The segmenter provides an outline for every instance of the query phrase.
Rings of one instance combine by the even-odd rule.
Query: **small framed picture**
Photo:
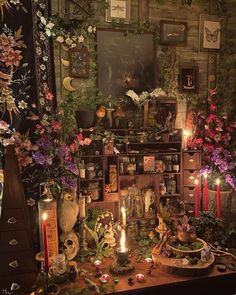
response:
[[[197,93],[198,91],[198,79],[199,71],[198,66],[180,66],[179,69],[179,88],[180,92],[188,92]]]
[[[69,50],[69,75],[70,77],[81,78],[88,78],[89,76],[89,53],[87,48],[83,46],[81,47],[76,47]]]
[[[222,21],[219,17],[212,15],[200,15],[199,24],[199,43],[200,41],[199,47],[199,51],[218,51],[221,49],[222,45],[222,34],[221,21]]]
[[[187,41],[187,23],[185,22],[177,22],[173,21],[161,20],[160,23],[160,43],[166,45],[186,45]]]
[[[106,0],[108,7],[106,10],[106,21],[109,22],[122,22],[126,24],[127,24],[131,21],[130,20],[131,0]]]
[[[155,170],[155,156],[144,156],[143,159],[143,168],[144,172],[154,172]]]

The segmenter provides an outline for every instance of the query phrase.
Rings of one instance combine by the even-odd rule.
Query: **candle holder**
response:
[[[110,271],[115,274],[121,275],[133,272],[134,271],[134,267],[131,263],[129,259],[130,250],[127,248],[123,249],[120,247],[115,250],[116,260],[110,267]]]
[[[85,227],[86,217],[82,218],[79,218],[79,250],[77,254],[77,258],[87,257],[88,255],[88,250],[86,238],[86,231]]]

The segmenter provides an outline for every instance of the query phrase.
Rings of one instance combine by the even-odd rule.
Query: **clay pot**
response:
[[[194,230],[190,231],[186,231],[179,229],[177,229],[176,237],[182,242],[185,243],[189,244],[190,243],[194,242],[196,239],[197,238],[196,233]]]

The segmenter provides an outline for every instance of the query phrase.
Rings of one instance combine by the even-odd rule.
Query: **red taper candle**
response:
[[[194,189],[195,197],[195,209],[194,214],[195,218],[198,218],[199,216],[199,203],[200,199],[199,198],[200,194],[200,190],[199,183],[198,179],[195,179],[195,191]]]
[[[221,218],[222,216],[221,203],[220,188],[220,179],[217,179],[216,182],[216,214],[217,218]]]
[[[208,177],[207,173],[204,173],[204,182],[203,195],[204,207],[204,211],[208,211],[208,182],[207,177]]]
[[[43,244],[44,260],[44,268],[45,272],[48,272],[49,268],[49,257],[48,248],[47,231],[47,217],[48,217],[46,212],[45,211],[42,215],[42,232]]]

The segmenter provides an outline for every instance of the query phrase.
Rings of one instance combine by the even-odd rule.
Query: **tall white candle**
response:
[[[85,197],[80,194],[79,199],[79,216],[80,218],[84,218],[86,217],[85,204]]]
[[[121,211],[122,225],[125,226],[126,226],[126,212],[125,207],[121,207]]]

